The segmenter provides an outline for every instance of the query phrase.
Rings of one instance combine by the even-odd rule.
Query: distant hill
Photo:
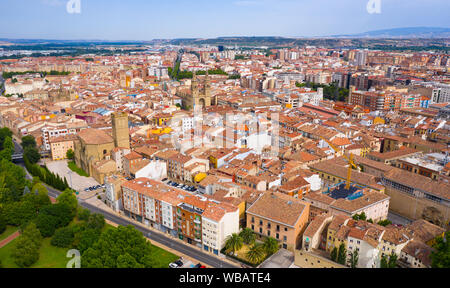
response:
[[[450,28],[436,27],[407,27],[405,28],[399,28],[379,30],[371,31],[357,34],[347,35],[339,35],[329,36],[332,38],[395,38],[450,38]]]

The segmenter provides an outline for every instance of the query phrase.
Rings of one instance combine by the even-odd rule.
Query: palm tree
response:
[[[242,238],[244,242],[245,243],[249,245],[254,243],[256,238],[256,236],[253,231],[254,230],[248,229],[250,228],[246,228],[239,234]]]
[[[256,263],[255,264],[260,262],[264,259],[265,255],[265,253],[264,248],[262,244],[257,243],[253,245],[246,254],[247,259],[252,263]]]
[[[233,235],[228,236],[228,237],[225,243],[225,247],[227,251],[233,251],[234,254],[239,250],[241,249],[243,245],[243,238],[236,233],[231,234]]]
[[[273,254],[277,252],[279,248],[278,243],[278,242],[275,238],[269,237],[267,237],[263,245],[263,247],[267,254]]]

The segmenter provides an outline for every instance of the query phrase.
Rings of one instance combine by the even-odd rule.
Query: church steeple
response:
[[[197,77],[195,72],[194,72],[192,81],[191,82],[191,91],[192,97],[196,98],[199,94],[198,83]]]
[[[208,71],[207,69],[206,73],[203,92],[206,97],[210,97],[211,95],[211,87],[209,75]]]

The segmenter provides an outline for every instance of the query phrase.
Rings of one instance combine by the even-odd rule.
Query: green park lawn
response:
[[[6,230],[1,234],[0,235],[0,241],[4,240],[5,239],[16,232],[17,230],[18,232],[18,227],[11,226],[7,226]]]
[[[152,267],[155,268],[167,268],[170,263],[175,261],[179,259],[179,256],[177,256],[165,250],[154,245],[151,246],[152,250],[152,255],[156,260],[157,258],[156,267]]]
[[[55,247],[50,244],[51,238],[47,238],[42,241],[42,245],[40,249],[40,257],[38,261],[29,268],[65,268],[67,263],[70,259],[66,257],[68,249]],[[2,264],[4,268],[19,268],[14,262],[13,258],[11,257],[11,253],[17,239],[17,238],[4,247],[0,249],[0,259]]]
[[[65,256],[70,249],[55,247],[50,244],[51,238],[46,238],[42,240],[42,245],[39,251],[40,257],[38,261],[29,268],[65,268],[70,259]],[[169,263],[176,261],[179,257],[171,253],[156,246],[152,245],[151,247],[154,258],[157,260],[154,268],[168,268]],[[20,268],[15,264],[11,254],[12,250],[17,240],[17,238],[0,249],[0,261],[4,268]],[[8,226],[7,230],[2,234],[0,236],[6,238],[6,233],[13,234],[18,228],[16,227]],[[103,231],[109,228],[113,228],[115,227],[106,223]],[[70,224],[70,225],[74,225],[75,221]]]
[[[90,176],[85,172],[85,171],[78,167],[74,161],[69,161],[68,164],[69,169],[70,169],[74,172],[81,176],[88,177]]]

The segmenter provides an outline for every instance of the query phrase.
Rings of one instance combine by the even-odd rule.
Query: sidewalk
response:
[[[15,239],[20,236],[20,232],[18,231],[14,233],[5,239],[1,241],[0,242],[0,248],[2,248],[11,242]]]
[[[90,201],[85,201],[89,203],[89,204],[94,205],[98,208],[114,214],[119,217],[126,220],[131,221],[135,224],[152,231],[152,233],[156,233],[163,236],[168,237],[174,241],[176,241],[190,247],[198,250],[203,253],[203,250],[200,248],[189,244],[169,234],[164,233],[150,226],[147,226],[142,223],[128,217],[110,209],[107,205],[95,198],[91,198]],[[152,244],[170,252],[176,255],[179,255],[185,259],[192,261],[194,264],[202,262],[193,258],[183,254],[180,252],[157,242],[151,241]],[[223,257],[219,257],[215,255],[210,254],[220,260],[239,267],[243,264],[242,263],[231,261],[230,259]],[[110,222],[112,221],[107,221],[107,223],[116,227],[118,226],[117,224]],[[201,263],[210,269],[205,263]]]

